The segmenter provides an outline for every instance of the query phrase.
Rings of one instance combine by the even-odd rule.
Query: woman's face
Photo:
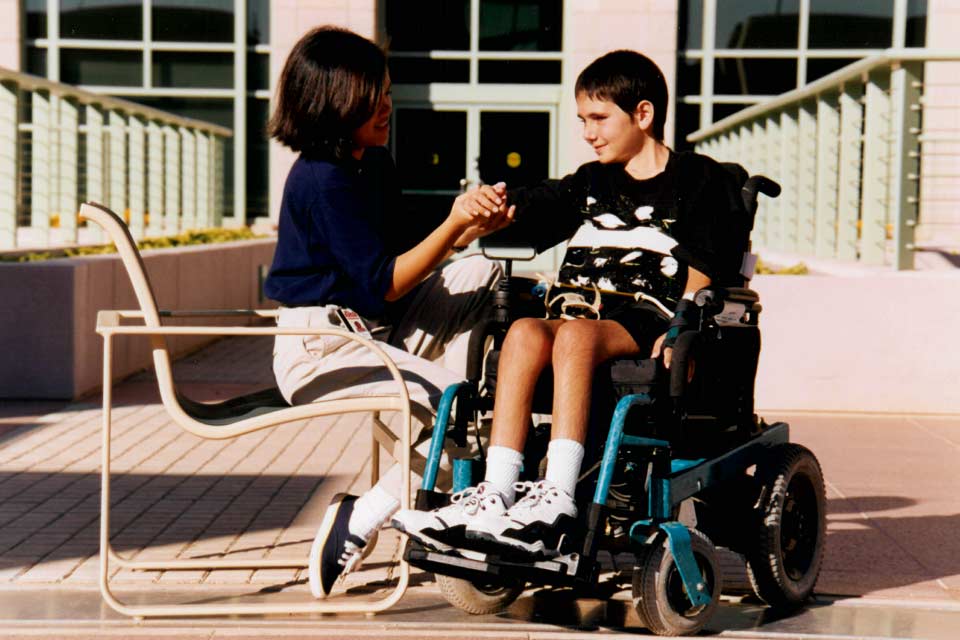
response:
[[[353,140],[356,147],[354,155],[359,158],[365,148],[386,145],[389,138],[390,117],[392,112],[391,82],[388,74],[385,79],[380,101],[372,117],[355,131]]]

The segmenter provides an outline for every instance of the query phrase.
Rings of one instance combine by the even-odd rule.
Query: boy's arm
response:
[[[682,299],[678,304],[677,309],[667,331],[656,340],[650,357],[657,358],[663,350],[663,358],[665,367],[669,369],[672,356],[673,346],[677,336],[689,327],[699,321],[699,309],[692,300],[696,292],[711,285],[711,279],[706,275],[692,266],[688,266],[688,276]]]

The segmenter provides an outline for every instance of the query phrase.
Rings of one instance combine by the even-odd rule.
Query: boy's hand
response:
[[[495,185],[481,185],[459,195],[455,200],[451,210],[450,216],[460,227],[468,227],[476,225],[488,225],[505,216],[507,211],[505,184],[499,183]]]
[[[476,239],[487,235],[503,228],[512,223],[516,209],[515,205],[508,206],[506,196],[506,184],[501,182],[491,186],[485,185],[459,196],[457,200],[463,199],[461,205],[467,207],[476,206],[477,201],[465,196],[471,196],[487,189],[491,191],[495,202],[499,202],[495,211],[486,215],[480,214],[472,218],[472,223],[464,231],[454,244],[458,246],[466,246]],[[478,194],[489,200],[491,196],[490,192]],[[455,200],[455,209],[457,204]]]
[[[665,368],[669,369],[671,361],[673,349],[668,347],[665,351],[661,348],[666,337],[666,332],[656,339],[652,349],[651,356],[653,359],[657,358],[661,355],[661,351],[663,351],[663,361]]]

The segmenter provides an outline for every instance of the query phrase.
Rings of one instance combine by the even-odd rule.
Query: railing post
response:
[[[44,246],[49,243],[51,201],[51,143],[50,138],[52,122],[49,96],[33,90],[32,94],[30,190],[31,204],[31,225],[30,243]]]
[[[127,154],[126,153],[126,125],[124,116],[118,111],[110,110],[108,117],[109,141],[109,174],[108,178],[109,190],[109,206],[129,224],[129,211],[127,207],[126,181],[125,172]]]
[[[180,227],[180,140],[178,131],[170,125],[164,127],[165,155],[164,169],[165,183],[165,233],[172,235],[178,234]]]
[[[212,153],[211,134],[199,130],[196,134],[197,143],[196,156],[197,160],[196,183],[197,196],[196,201],[198,224],[205,228],[214,226],[212,220],[212,205],[211,178],[210,174]]]
[[[767,156],[768,152],[767,147],[769,143],[767,135],[761,120],[755,120],[752,125],[752,137],[755,150],[751,160],[754,165],[747,168],[750,174],[756,174],[769,175]],[[757,215],[754,220],[754,228],[753,237],[759,240],[765,239],[766,233],[767,218],[763,215]]]
[[[85,108],[86,134],[86,200],[105,204],[104,193],[104,164],[103,131],[104,119],[102,110],[97,105],[89,105]],[[103,233],[98,225],[88,223],[86,233],[92,241],[102,237]]]
[[[225,195],[224,181],[222,178],[224,170],[225,142],[221,136],[214,137],[213,152],[213,174],[214,178],[213,213],[213,221],[215,226],[221,227],[224,213],[224,193]]]
[[[863,160],[863,178],[860,245],[860,260],[866,264],[881,265],[886,262],[886,227],[890,188],[891,114],[889,94],[890,85],[889,71],[883,69],[867,74]]]
[[[798,115],[798,131],[799,143],[797,149],[798,156],[797,191],[797,224],[796,251],[806,255],[811,255],[815,252],[816,231],[816,195],[817,126],[814,103],[806,101],[799,106]]]
[[[165,163],[164,134],[159,124],[154,121],[149,121],[147,125],[148,151],[148,202],[149,222],[147,232],[149,236],[162,236],[166,227],[165,221],[166,217],[164,183],[164,167]]]
[[[59,117],[58,156],[58,200],[56,208],[59,214],[61,239],[70,243],[76,243],[78,239],[77,217],[79,206],[77,197],[78,191],[78,105],[72,99],[60,98],[58,102]]]
[[[17,169],[18,147],[18,89],[16,85],[7,83],[0,83],[0,249],[11,249],[17,245],[17,181],[19,173]]]
[[[773,114],[765,119],[765,136],[767,140],[766,163],[774,178],[784,185],[786,177],[781,172],[781,151],[784,143],[782,133],[780,114]],[[767,220],[765,226],[766,232],[762,242],[762,246],[773,247],[783,247],[783,195],[768,202],[764,214]]]
[[[921,115],[920,106],[922,62],[904,62],[893,70],[891,80],[891,114],[892,136],[891,178],[889,198],[890,209],[889,218],[893,226],[894,267],[899,270],[913,269],[915,255],[914,242],[919,210],[919,179],[920,175],[919,142]]]
[[[837,207],[837,232],[836,257],[841,260],[854,261],[858,259],[858,230],[857,226],[861,207],[861,192],[862,140],[864,109],[861,101],[863,97],[863,88],[860,82],[851,81],[844,85],[839,98],[840,114],[840,137]]]
[[[777,248],[787,251],[795,251],[797,247],[799,194],[798,174],[799,170],[798,156],[799,138],[799,106],[789,106],[781,113],[780,122],[781,131],[780,162],[780,175],[782,179],[783,192],[780,198],[780,216],[781,228],[780,235],[781,241]]]
[[[815,256],[833,258],[836,252],[837,228],[837,208],[840,135],[840,119],[838,98],[837,94],[822,94],[818,97],[816,114],[817,122],[816,198],[816,207]]]
[[[145,128],[143,120],[139,116],[131,115],[128,120],[128,135],[129,145],[128,162],[129,204],[130,218],[129,225],[131,233],[135,239],[139,240],[144,237],[146,228],[146,173]]]
[[[196,203],[197,199],[196,186],[196,143],[195,138],[191,130],[181,127],[179,131],[182,147],[182,203],[181,207],[182,215],[182,230],[188,230],[197,228],[196,217]]]

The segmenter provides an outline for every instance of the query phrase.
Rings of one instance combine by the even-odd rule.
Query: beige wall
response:
[[[0,66],[15,70],[20,70],[20,37],[21,33],[20,10],[20,2],[16,0],[0,0]]]
[[[573,92],[576,77],[582,69],[599,56],[614,49],[624,48],[637,50],[647,55],[657,63],[665,75],[670,92],[671,107],[667,110],[672,114],[676,68],[677,20],[677,0],[566,0],[564,27],[564,59],[563,82],[565,89],[560,109],[559,152],[560,173],[567,173],[583,163],[595,159],[592,151],[582,140],[576,115]],[[673,118],[668,116],[665,137],[668,144],[673,144]]]
[[[279,76],[290,50],[302,35],[316,26],[331,24],[348,28],[369,38],[375,38],[377,0],[273,0],[271,4],[271,58],[270,89],[274,92]],[[279,206],[285,179],[296,157],[292,152],[271,140],[270,153],[270,194],[269,209],[271,218],[276,219],[279,213]]]
[[[960,141],[947,143],[931,143],[924,146],[924,151],[930,153],[924,156],[921,173],[926,176],[922,184],[920,223],[917,229],[917,242],[921,245],[930,245],[956,248],[960,247],[960,156]],[[960,71],[960,62],[926,63],[924,92],[926,103],[923,127],[925,131],[957,138],[960,134],[960,89],[956,79]],[[956,50],[956,35],[960,27],[960,4],[954,0],[928,0],[927,47],[943,50]],[[924,257],[920,254],[918,260]]]

